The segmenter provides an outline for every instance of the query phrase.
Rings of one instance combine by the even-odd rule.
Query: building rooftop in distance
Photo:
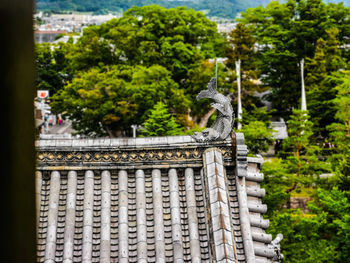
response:
[[[274,131],[273,134],[273,138],[276,139],[284,139],[288,137],[287,126],[284,120],[282,119],[279,121],[275,121],[271,122],[271,127]]]
[[[261,199],[265,194],[265,190],[260,188],[260,183],[263,179],[260,169],[263,159],[247,157],[247,151],[242,134],[236,134],[232,140],[204,143],[195,142],[190,136],[180,136],[113,139],[72,139],[40,140],[36,142],[37,152],[36,192],[37,196],[37,254],[38,262],[235,262],[278,262],[279,255],[271,235],[264,233],[270,223],[261,216],[267,209],[266,205],[262,204]]]
[[[57,36],[62,34],[66,34],[69,33],[65,30],[36,30],[34,35],[35,37],[35,42],[38,43],[54,42],[55,41]]]

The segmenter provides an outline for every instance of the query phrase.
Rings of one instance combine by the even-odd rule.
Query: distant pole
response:
[[[242,119],[242,112],[241,95],[241,76],[240,72],[241,60],[239,59],[235,62],[236,66],[237,84],[238,91],[237,98],[238,102],[237,113],[237,129],[241,129],[242,127],[241,121]]]
[[[304,59],[301,59],[300,63],[301,73],[301,109],[302,111],[306,111],[307,110],[306,99],[305,89],[304,78]]]
[[[217,58],[215,59],[216,67],[216,87],[217,89],[218,75],[218,69],[217,62]]]
[[[131,125],[131,126],[133,130],[133,138],[136,138],[136,133],[137,125]]]

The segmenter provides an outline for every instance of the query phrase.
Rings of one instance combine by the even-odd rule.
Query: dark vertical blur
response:
[[[1,108],[0,117],[1,137],[0,141],[1,155],[0,180],[1,204],[1,237],[2,249],[1,262],[35,262],[35,200],[34,175],[35,163],[33,101],[35,90],[34,86],[33,21],[32,15],[34,4],[32,0],[0,0],[0,88]]]

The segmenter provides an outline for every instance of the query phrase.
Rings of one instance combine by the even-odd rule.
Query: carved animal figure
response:
[[[220,140],[225,140],[230,134],[232,130],[233,124],[233,118],[234,112],[231,104],[231,100],[229,96],[225,96],[216,90],[216,78],[212,78],[208,84],[207,89],[202,91],[197,95],[196,99],[199,100],[205,98],[211,98],[214,102],[210,104],[213,108],[217,109],[217,117],[215,122],[212,127],[206,129],[201,132],[196,132],[191,136],[197,141],[202,142]]]

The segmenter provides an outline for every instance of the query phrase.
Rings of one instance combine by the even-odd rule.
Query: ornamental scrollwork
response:
[[[184,149],[161,149],[122,151],[115,151],[111,150],[107,151],[62,151],[58,152],[44,151],[38,152],[37,159],[39,163],[45,163],[49,164],[70,162],[68,163],[95,162],[105,163],[116,162],[122,162],[120,163],[128,162],[132,163],[154,161],[154,162],[161,161],[181,161],[185,160],[202,161],[202,155],[205,148],[186,148]],[[230,160],[232,159],[231,152],[232,147],[226,146],[219,147],[225,159]]]

